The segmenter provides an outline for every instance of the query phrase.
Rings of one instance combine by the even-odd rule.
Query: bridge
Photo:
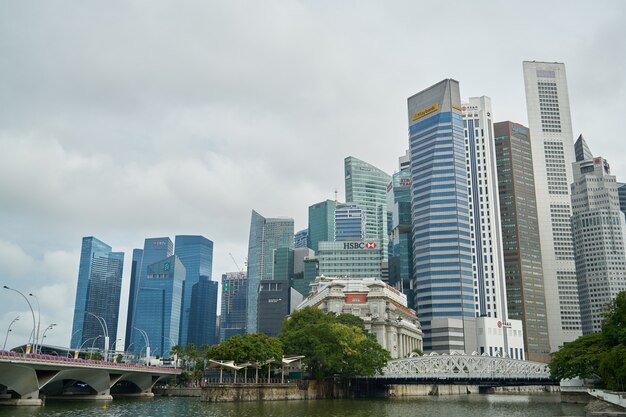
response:
[[[153,396],[152,387],[160,380],[181,374],[181,370],[177,369],[93,360],[77,359],[41,354],[22,354],[6,351],[0,351],[0,404],[21,405],[43,405],[43,398],[112,400],[113,395],[128,396]]]
[[[551,379],[548,365],[544,363],[520,360],[504,357],[495,357],[483,355],[447,354],[439,355],[435,353],[425,356],[417,356],[389,361],[382,374],[370,378],[386,385],[393,384],[463,384],[494,387],[495,386],[547,385],[558,385],[558,381]]]

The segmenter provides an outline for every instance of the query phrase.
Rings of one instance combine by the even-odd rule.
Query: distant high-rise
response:
[[[351,203],[347,203],[345,204],[337,204],[334,211],[334,239],[329,239],[329,241],[344,241],[365,240],[365,213],[357,204]],[[317,242],[318,249],[321,241]]]
[[[375,241],[338,241],[334,242],[319,242],[318,264],[318,274],[327,276],[351,278],[372,278],[381,279],[382,273],[382,265],[384,258],[383,251],[379,242]]]
[[[503,250],[508,306],[508,317],[523,321],[524,341],[527,359],[535,361],[550,362],[550,348],[543,279],[543,274],[533,170],[530,132],[525,126],[510,122],[494,123],[495,145],[497,163]]]
[[[387,256],[388,233],[387,230],[387,204],[386,189],[391,179],[390,175],[368,163],[351,156],[344,159],[345,179],[345,187],[346,203],[356,203],[365,213],[365,240],[376,240],[380,242],[385,256]]]
[[[150,346],[150,356],[170,357],[171,346],[178,345],[183,293],[183,288],[186,271],[180,259],[175,255],[146,266],[146,274],[139,287],[135,311],[134,329],[131,343],[133,347],[130,351],[146,353],[146,347]]]
[[[218,343],[217,332],[217,322],[218,282],[212,280],[206,276],[200,276],[198,282],[192,285],[188,332],[188,343],[194,343],[196,347],[203,344],[212,345]]]
[[[220,325],[220,343],[235,335],[243,335],[246,331],[247,303],[247,292],[248,288],[246,272],[229,272],[222,275],[222,291]]]
[[[291,282],[291,287],[304,297],[308,296],[310,289],[310,285],[317,275],[317,274],[309,278],[305,272],[306,268],[306,261],[309,259],[314,257],[315,253],[311,248],[297,248],[294,250],[293,269],[293,278]]]
[[[199,282],[201,276],[207,277],[211,281],[213,252],[213,242],[203,236],[185,235],[180,235],[175,237],[175,241],[174,254],[178,257],[185,268],[186,273],[183,293],[182,316],[180,329],[179,344],[184,346],[189,343],[193,343],[197,346],[204,344],[209,344],[209,339],[189,339],[189,328],[191,320],[197,322],[198,318],[194,318],[190,317],[191,311],[192,291],[195,284]],[[217,310],[217,300],[215,299],[212,306],[206,306],[206,308],[214,310],[214,316]],[[195,332],[196,337],[207,333],[203,332]],[[199,313],[204,310],[194,310]],[[214,336],[210,339],[214,342]]]
[[[294,248],[306,248],[308,244],[308,239],[309,231],[308,229],[304,229],[299,231],[294,235]]]
[[[266,218],[252,210],[248,252],[248,268],[247,272],[248,282],[247,327],[247,333],[257,333],[257,317],[259,288],[262,280],[272,280],[273,273],[274,250],[283,247],[293,249],[294,227],[294,219],[280,218]]]
[[[83,237],[82,244],[72,330],[70,347],[75,349],[80,347],[87,340],[93,340],[93,346],[105,349],[105,341],[100,320],[94,316],[104,319],[108,332],[109,339],[107,349],[117,340],[117,324],[118,324],[124,253],[120,252],[112,252],[112,248],[108,245],[94,237]]]
[[[321,241],[330,241],[334,240],[335,232],[334,216],[335,216],[336,201],[331,200],[328,200],[309,206],[308,211],[308,228],[309,232],[308,241],[308,247],[316,252],[318,249],[318,243]]]
[[[574,149],[567,83],[564,64],[529,61],[524,61],[523,67],[528,119],[530,132],[535,184],[537,199],[537,212],[545,292],[551,350],[555,351],[565,343],[576,339],[581,333],[580,313],[570,218],[572,214],[570,195],[570,185],[573,181],[572,166],[574,159]]]
[[[135,340],[136,324],[134,315],[137,307],[137,301],[139,289],[147,274],[148,266],[173,255],[173,243],[169,237],[160,237],[158,238],[145,238],[143,251],[138,249],[133,251],[133,261],[137,261],[136,267],[131,271],[131,279],[133,271],[135,274],[135,283],[131,282],[131,286],[129,296],[129,307],[127,319],[126,338],[127,342],[125,346],[127,347]]]
[[[393,174],[388,190],[387,208],[391,213],[391,220],[389,250],[389,284],[404,293],[407,297],[409,307],[414,308],[413,281],[412,283],[413,271],[412,240],[411,227],[411,204],[410,199],[411,181],[410,168]]]
[[[276,337],[280,331],[284,320],[290,314],[290,283],[293,278],[294,272],[294,249],[287,247],[279,247],[273,251],[273,275],[271,280],[261,280],[258,298],[258,309],[257,332],[265,334],[269,336]]]
[[[445,352],[466,350],[466,321],[475,321],[474,293],[466,169],[464,127],[458,81],[446,79],[408,99],[409,140],[411,164],[411,193],[415,304],[424,332],[424,350],[429,351]]]
[[[626,290],[626,252],[624,241],[626,234],[626,221],[620,209],[619,198],[615,176],[611,175],[608,162],[603,157],[593,157],[581,134],[576,144],[577,161],[573,165],[574,181],[571,186],[573,215],[571,221],[572,225],[583,335],[600,331],[602,327],[603,315],[607,310],[608,303],[615,299],[618,293]],[[577,151],[585,148],[585,152]]]
[[[468,179],[467,183],[469,203],[470,232],[473,251],[472,256],[475,293],[475,307],[477,317],[493,317],[508,321],[504,261],[502,251],[502,241],[495,148],[493,132],[491,101],[489,97],[470,97],[468,102],[462,104],[466,141],[466,158]]]

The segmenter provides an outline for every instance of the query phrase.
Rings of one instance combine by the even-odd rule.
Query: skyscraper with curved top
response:
[[[387,228],[387,187],[391,180],[391,176],[370,164],[352,156],[350,156],[344,159],[345,175],[345,185],[346,203],[355,203],[365,212],[365,235],[364,239],[378,240],[381,244],[385,258],[387,254],[388,235]]]

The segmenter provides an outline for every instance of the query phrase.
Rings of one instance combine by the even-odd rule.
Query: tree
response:
[[[370,376],[380,372],[390,358],[390,353],[381,347],[372,335],[367,334],[364,330],[363,322],[359,319],[355,320],[344,315],[337,316],[332,313],[326,313],[314,307],[307,307],[293,313],[289,319],[284,323],[279,337],[283,343],[285,351],[291,354],[304,355],[303,361],[315,379],[321,380],[326,377],[338,375],[342,377],[359,376]]]
[[[280,340],[258,333],[253,334],[235,335],[219,345],[215,345],[209,348],[206,354],[206,359],[228,360],[232,360],[236,363],[253,362],[264,362],[272,358],[279,362],[282,360],[283,350]]]
[[[559,379],[580,377],[583,378],[593,378],[597,380],[599,385],[612,389],[623,390],[626,385],[626,339],[626,292],[620,292],[614,300],[610,303],[600,332],[583,336],[565,345],[558,351],[553,353],[550,367],[552,378]]]

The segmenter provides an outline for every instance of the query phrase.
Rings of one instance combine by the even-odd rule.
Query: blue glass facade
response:
[[[108,331],[110,343],[116,341],[123,268],[124,252],[112,252],[112,248],[108,245],[94,237],[84,237],[82,243],[72,331],[70,347],[75,349],[80,347],[84,342],[92,341],[92,345],[104,350],[104,332],[100,323],[97,319],[88,313],[101,317],[105,321]]]
[[[179,343],[184,346],[191,342],[198,346],[206,341],[200,342],[189,338],[189,329],[191,318],[191,312],[192,290],[194,285],[199,282],[201,276],[207,277],[211,280],[213,252],[213,242],[203,236],[185,235],[175,236],[175,245],[174,254],[178,257],[185,268],[186,273],[183,294]],[[212,307],[217,310],[217,303],[215,302]]]
[[[309,231],[308,229],[304,229],[297,232],[294,237],[294,248],[306,248],[308,244]]]
[[[171,347],[178,344],[184,281],[186,273],[185,268],[177,256],[170,256],[146,267],[146,275],[140,284],[135,311],[135,327],[146,332],[152,356],[170,357]],[[132,347],[131,351],[145,353],[146,344],[142,333],[133,328]]]
[[[217,343],[217,329],[216,325],[218,293],[218,282],[212,281],[208,276],[200,276],[199,281],[193,285],[192,289],[190,310],[189,329],[188,343],[194,343],[197,347],[203,344],[212,345]]]
[[[319,242],[324,241],[333,241],[335,236],[335,224],[334,220],[335,210],[337,203],[331,200],[328,200],[309,206],[308,211],[308,226],[309,232],[308,243],[308,247],[317,253],[319,246]]]
[[[132,320],[135,303],[135,299],[137,291],[139,278],[139,271],[143,254],[143,249],[134,249],[133,254],[131,268],[131,274],[128,305],[125,340],[123,346],[129,346],[131,342],[131,333],[129,329],[132,329],[133,324]]]
[[[136,327],[135,314],[137,307],[138,297],[138,293],[143,281],[146,277],[148,266],[173,255],[173,243],[169,237],[160,237],[158,238],[149,238],[144,240],[144,248],[141,252],[141,259],[137,258],[138,263],[136,270],[136,282],[134,286],[131,286],[131,291],[129,294],[129,307],[127,321],[130,325],[127,324],[126,333],[126,339],[131,341],[124,346],[129,346],[132,340],[136,340],[134,327]],[[129,308],[132,303],[133,309]],[[139,256],[139,251],[136,255]],[[135,256],[135,252],[132,254]]]
[[[220,343],[237,334],[242,335],[246,333],[247,303],[247,292],[248,288],[246,272],[231,272],[222,275],[222,297],[220,323]]]
[[[293,219],[281,218],[265,218],[254,210],[252,211],[248,253],[248,268],[247,272],[248,282],[247,327],[247,333],[257,333],[258,301],[259,286],[262,280],[271,280],[273,276],[273,262],[274,250],[282,247],[293,248],[294,228]]]
[[[474,316],[472,265],[466,169],[464,129],[458,81],[447,79],[413,96],[408,99],[408,111],[410,147],[412,222],[415,303],[424,331],[424,350],[431,350],[433,341],[431,322],[434,318],[461,318]]]
[[[329,241],[348,241],[365,240],[365,213],[357,204],[351,203],[347,203],[345,204],[337,204],[334,215],[335,231],[334,239],[329,239]],[[319,240],[317,243],[317,249],[313,249],[317,252],[319,251]]]

